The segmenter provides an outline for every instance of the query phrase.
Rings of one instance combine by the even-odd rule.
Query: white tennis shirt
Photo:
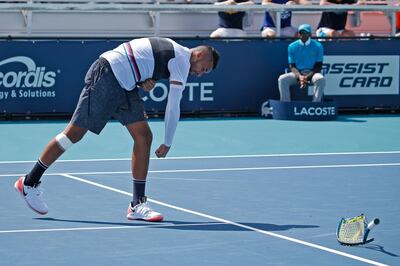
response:
[[[109,62],[113,72],[121,87],[128,91],[130,91],[136,88],[136,83],[152,78],[155,65],[152,47],[148,38],[133,39],[130,42],[121,44],[116,48],[99,55]],[[171,39],[164,38],[173,44],[175,56],[168,61],[168,70],[170,74],[169,80],[181,83],[183,85],[170,85],[165,114],[165,132],[164,145],[171,147],[180,115],[180,103],[190,70],[190,61],[191,53],[190,49],[180,45]]]
[[[135,39],[130,41],[129,44],[132,50],[134,58],[133,59],[136,63],[139,73],[137,73],[134,64],[133,67],[134,75],[132,72],[132,60],[130,60],[129,53],[125,43],[112,50],[105,52],[99,56],[106,59],[110,64],[114,74],[121,86],[128,91],[133,90],[136,86],[136,82],[144,81],[152,77],[155,65],[152,48],[148,38],[142,38],[140,39]],[[191,53],[189,49],[176,43],[173,40],[165,38],[173,44],[175,57],[169,60],[168,65],[168,69],[170,73],[170,80],[181,82],[185,87],[190,68],[190,57]],[[136,79],[140,76],[139,80]]]

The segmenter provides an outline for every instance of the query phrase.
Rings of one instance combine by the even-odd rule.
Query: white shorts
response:
[[[212,38],[216,38],[233,37],[246,37],[247,35],[245,31],[240,29],[232,28],[219,28],[212,32],[210,36]]]
[[[296,35],[297,31],[298,30],[294,27],[290,26],[282,28],[281,27],[280,37],[294,37]],[[274,27],[265,27],[263,28],[263,32],[265,31],[274,33],[275,35],[276,33],[276,28]]]
[[[319,37],[326,37],[330,31],[336,31],[340,33],[341,33],[345,30],[335,30],[330,28],[324,27],[320,27],[322,28],[318,28],[316,32],[316,36]]]

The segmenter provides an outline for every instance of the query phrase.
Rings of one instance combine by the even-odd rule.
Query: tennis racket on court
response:
[[[380,220],[378,218],[374,218],[371,222],[368,222],[364,214],[351,218],[342,218],[338,226],[337,231],[337,239],[340,244],[345,245],[360,245],[372,242],[375,239],[367,239],[369,233],[374,226],[379,224]]]

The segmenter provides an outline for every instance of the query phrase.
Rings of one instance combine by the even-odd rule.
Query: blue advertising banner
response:
[[[87,70],[93,61],[103,52],[116,47],[125,40],[11,40],[0,40],[0,111],[4,114],[40,114],[49,113],[72,114],[83,85],[83,80]],[[236,40],[178,40],[177,41],[188,48],[203,44],[214,46],[222,54],[218,69],[200,78],[189,77],[180,108],[184,113],[208,112],[241,112],[258,113],[262,103],[268,99],[279,99],[277,80],[287,67],[287,47],[291,40],[266,40],[260,39]],[[338,106],[351,108],[362,107],[385,107],[396,108],[400,107],[399,83],[399,54],[400,40],[379,40],[359,41],[345,41],[323,42],[325,52],[324,71],[328,82],[324,98],[335,100]],[[164,111],[168,89],[168,81],[160,81],[151,93],[142,93],[147,111],[156,113]]]
[[[307,101],[309,102],[300,101],[284,102],[276,100],[270,100],[269,103],[271,110],[271,115],[273,119],[284,120],[291,120],[314,121],[318,121],[337,120],[337,104],[333,101],[315,102]]]

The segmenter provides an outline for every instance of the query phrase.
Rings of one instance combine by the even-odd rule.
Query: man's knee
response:
[[[271,38],[276,37],[276,35],[275,31],[274,31],[270,29],[267,28],[265,29],[261,32],[261,36],[265,38]]]
[[[151,128],[146,127],[141,130],[134,135],[134,139],[135,143],[144,145],[148,146],[152,146],[151,145],[153,139],[153,135],[151,130],[149,129]]]
[[[64,131],[58,134],[55,138],[56,143],[58,144],[61,149],[65,151],[71,147],[76,143],[81,140],[87,131],[86,129],[77,131],[71,130],[71,127],[66,127],[68,128]]]
[[[153,139],[153,135],[151,130],[146,130],[145,134],[144,135],[144,139],[148,145],[151,145]]]
[[[283,74],[279,76],[278,81],[279,84],[282,84],[288,80],[288,78],[287,74]]]
[[[295,83],[295,79],[296,79],[294,75],[291,74],[293,73],[288,73],[280,75],[278,79],[278,83],[279,87],[288,87],[293,83]]]
[[[68,139],[69,140],[74,144],[78,142],[83,138],[87,131],[87,129],[85,128],[78,127],[71,124],[69,124],[63,133]]]
[[[65,151],[71,147],[72,147],[74,143],[71,140],[64,132],[60,132],[55,138],[55,140],[59,147],[64,151]]]
[[[320,73],[316,73],[313,78],[313,83],[318,86],[325,86],[326,82],[325,77],[321,74]]]

